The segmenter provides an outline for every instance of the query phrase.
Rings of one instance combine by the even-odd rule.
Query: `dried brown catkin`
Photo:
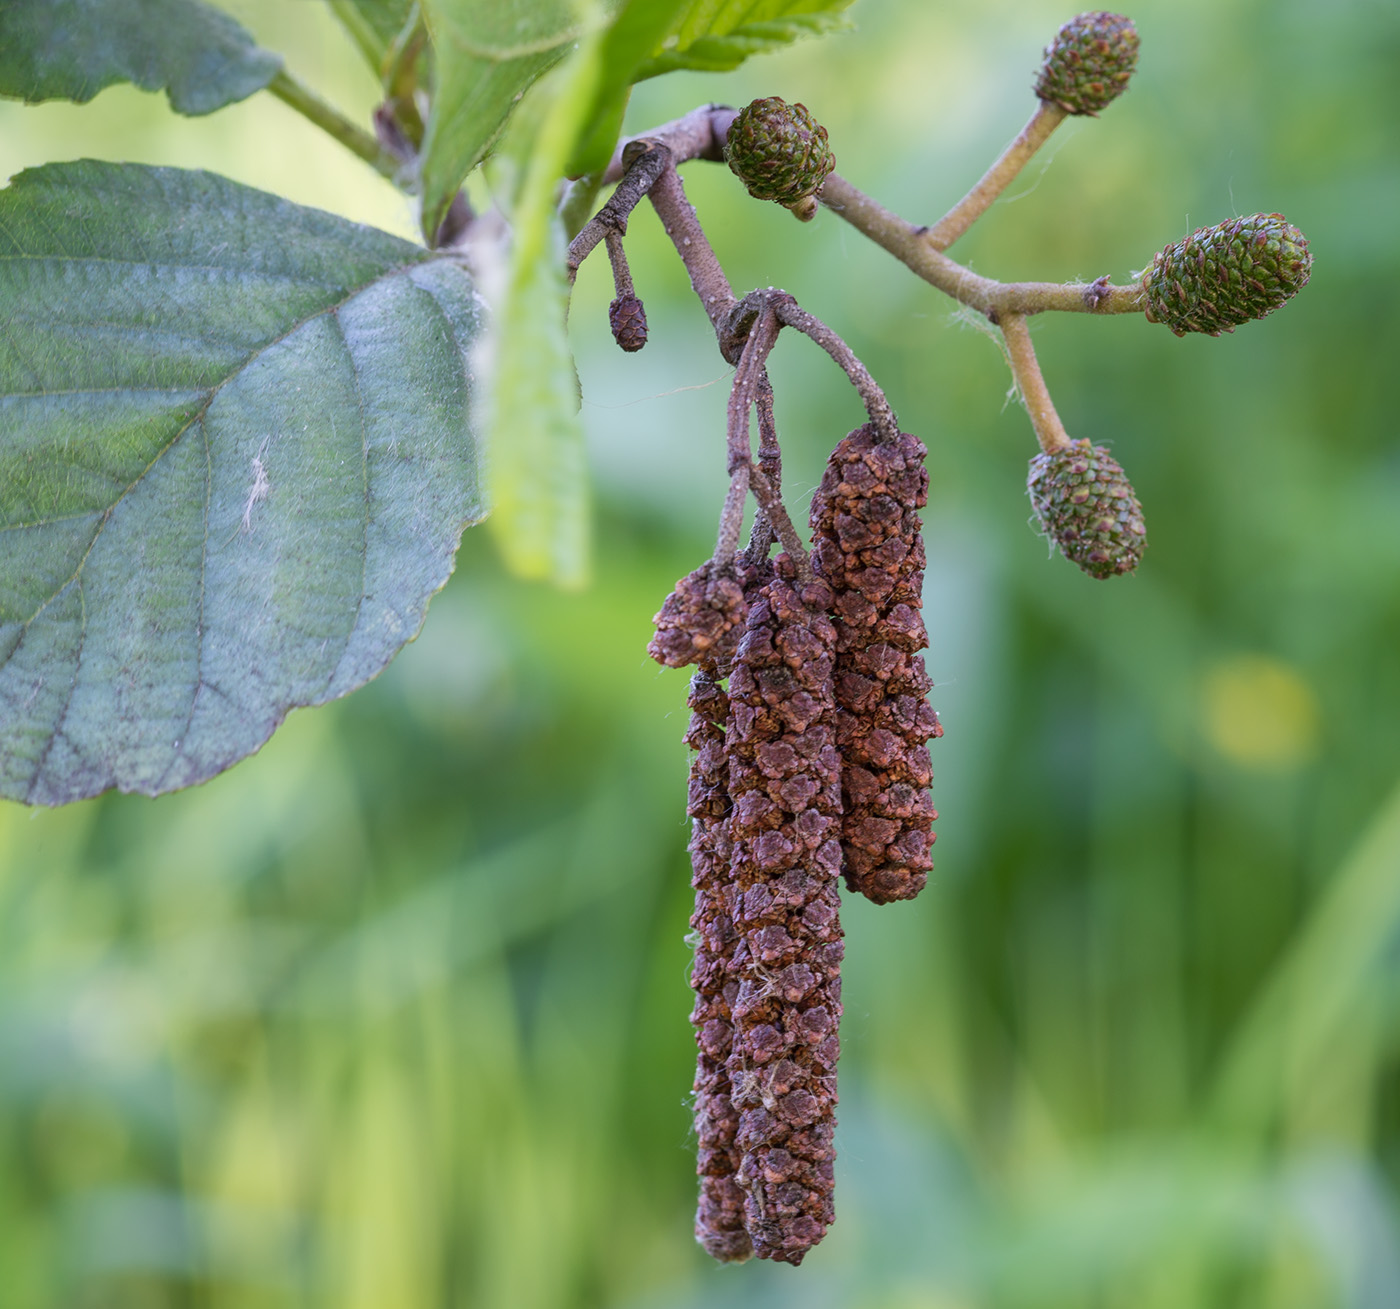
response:
[[[743,1194],[736,1181],[739,1157],[735,1141],[738,1124],[726,1063],[732,1046],[731,1006],[739,985],[731,970],[737,937],[728,895],[731,849],[727,820],[729,811],[724,725],[730,708],[727,694],[709,674],[700,670],[692,679],[688,700],[692,712],[686,742],[693,749],[687,810],[693,821],[690,849],[696,900],[691,922],[696,953],[690,981],[696,997],[691,1019],[696,1031],[698,1048],[694,1090],[694,1112],[700,1185],[695,1225],[696,1238],[711,1256],[726,1263],[749,1259],[754,1251],[744,1225]]]
[[[650,656],[664,666],[676,668],[692,664],[726,667],[742,632],[747,605],[746,588],[750,586],[746,573],[753,571],[736,564],[717,565],[712,559],[679,580],[654,618],[655,631],[647,650]]]
[[[734,921],[739,936],[732,964],[739,986],[731,1006],[733,1033],[727,1067],[738,1121],[739,1183],[745,1193],[745,1221],[755,1254],[797,1265],[833,1222],[834,1134],[842,942],[837,881],[840,870],[840,758],[834,743],[832,677],[835,630],[829,616],[832,592],[820,579],[799,587],[784,555],[773,578],[751,605],[730,678],[727,738]]]
[[[928,790],[932,776],[927,741],[943,733],[936,714],[925,700],[931,684],[920,653],[928,644],[920,610],[925,555],[917,511],[927,503],[926,447],[908,433],[882,441],[868,424],[849,434],[835,447],[811,506],[815,567],[834,589],[836,736],[843,758],[843,849],[847,885],[877,903],[913,898],[926,884],[936,814]]]

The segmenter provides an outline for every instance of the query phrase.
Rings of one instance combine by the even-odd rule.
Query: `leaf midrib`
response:
[[[20,638],[0,664],[3,668],[21,647],[31,625],[67,587],[80,579],[87,560],[115,510],[143,481],[151,471],[196,422],[202,423],[209,408],[223,387],[238,376],[260,356],[281,343],[310,322],[327,314],[335,314],[358,295],[411,269],[436,262],[428,258],[399,265],[358,285],[333,304],[298,319],[277,337],[270,339],[243,357],[233,369],[205,393],[199,407],[158,451],[139,473],[105,509],[87,511],[101,514],[101,519],[81,559],[70,576],[57,586],[29,618],[23,622]],[[201,564],[201,576],[207,559],[207,529]],[[209,493],[206,489],[205,512],[207,517]],[[75,664],[74,683],[78,676]],[[82,628],[85,633],[85,614]]]

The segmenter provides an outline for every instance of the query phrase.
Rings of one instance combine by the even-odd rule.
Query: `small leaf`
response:
[[[818,34],[848,26],[839,13],[853,0],[736,0],[717,6],[713,0],[629,0],[611,27],[604,42],[602,75],[580,144],[567,169],[574,177],[606,167],[617,141],[630,87],[640,80],[678,69],[725,71],[735,68],[749,56],[778,49],[805,35]]]
[[[55,805],[111,788],[157,794],[207,779],[262,745],[290,708],[337,698],[375,676],[421,625],[429,598],[447,579],[463,525],[481,518],[465,352],[480,326],[479,301],[459,265],[388,235],[203,173],[84,162],[26,171],[0,193],[0,796]]]
[[[634,82],[675,70],[726,71],[736,68],[752,55],[771,52],[803,37],[840,30],[850,25],[841,14],[854,0],[734,0],[717,6],[714,0],[691,0],[685,15],[673,27],[664,44],[634,70]]]
[[[384,55],[409,22],[415,0],[328,0],[329,6],[360,49],[376,77],[380,77]]]
[[[232,18],[198,0],[3,0],[0,4],[0,94],[34,102],[60,98],[85,103],[108,85],[126,80],[147,91],[165,89],[174,110],[187,115],[205,114],[248,96],[267,85],[282,66],[279,56],[258,47],[251,36]]]
[[[436,85],[422,156],[422,222],[425,238],[431,241],[461,183],[496,141],[513,107],[531,84],[571,49],[583,31],[569,0],[424,0],[425,15],[434,46]]]
[[[603,169],[609,161],[619,136],[631,86],[642,63],[658,51],[691,4],[693,0],[628,0],[607,32],[602,47],[599,85],[587,114],[583,137],[567,169],[572,176]]]

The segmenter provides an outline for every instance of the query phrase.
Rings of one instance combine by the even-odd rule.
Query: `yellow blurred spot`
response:
[[[1210,742],[1224,756],[1240,766],[1260,771],[1285,771],[1306,762],[1315,752],[1320,728],[1319,706],[1311,688],[1295,668],[1274,658],[1260,655],[1242,655],[1219,661],[1207,671],[1204,681],[1204,727]]]

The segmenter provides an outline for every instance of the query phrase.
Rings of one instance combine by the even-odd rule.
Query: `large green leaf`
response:
[[[572,48],[584,31],[571,0],[425,0],[424,8],[435,50],[436,86],[422,154],[422,217],[424,234],[430,241],[463,179],[478,164],[497,139],[513,107],[532,83]]]
[[[0,0],[0,94],[33,102],[56,98],[87,102],[108,85],[126,80],[146,90],[166,89],[172,108],[187,115],[205,114],[250,95],[265,86],[281,68],[280,57],[257,46],[250,35],[229,16],[197,0]]]
[[[726,71],[737,67],[750,56],[778,49],[802,37],[837,30],[848,25],[842,14],[854,0],[691,0],[655,52],[632,71],[633,82],[675,70]]]
[[[115,786],[152,795],[209,778],[260,746],[291,707],[329,701],[372,678],[420,627],[430,595],[447,580],[462,526],[481,517],[465,353],[481,322],[473,283],[459,265],[392,237],[204,173],[82,162],[24,172],[0,193],[0,794],[34,803],[60,804]]]

